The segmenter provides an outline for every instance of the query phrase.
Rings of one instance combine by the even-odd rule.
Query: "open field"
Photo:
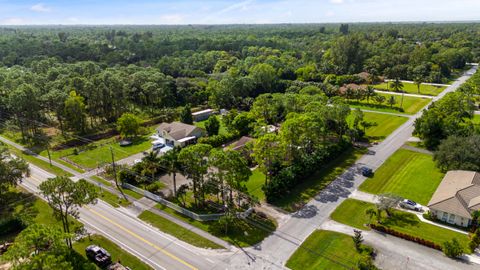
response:
[[[404,149],[400,149],[395,153],[377,170],[372,178],[368,178],[360,187],[360,190],[374,194],[391,193],[413,200],[421,204],[426,205],[435,191],[442,179],[444,174],[436,167],[431,155],[411,151]]]
[[[384,114],[367,112],[363,112],[364,116],[364,120],[370,123],[375,123],[377,124],[366,129],[366,135],[369,139],[374,140],[380,140],[384,139],[409,119],[405,117]],[[349,125],[353,125],[353,118],[351,114],[347,119]]]
[[[432,241],[441,246],[446,241],[456,238],[462,244],[466,251],[468,251],[468,244],[469,240],[468,235],[463,234],[447,229],[427,223],[423,222],[414,214],[398,210],[393,210],[393,215],[388,219],[383,211],[381,225],[394,229],[394,230]],[[362,225],[366,222],[370,222],[370,219],[366,213],[365,213],[367,209],[375,209],[375,205],[370,203],[360,201],[351,199],[347,199],[340,205],[332,215],[332,219],[345,224],[362,229],[366,228]],[[376,222],[374,217],[371,222]]]
[[[256,197],[261,201],[265,200],[265,195],[262,189],[262,188],[265,183],[265,175],[258,169],[256,169],[252,171],[252,175],[250,177],[248,181],[245,185],[247,189],[249,194]]]
[[[286,264],[287,267],[294,270],[333,269],[337,269],[341,270],[346,269],[357,269],[357,262],[362,256],[355,248],[352,239],[349,235],[331,231],[318,230],[315,231],[309,236],[289,259]],[[331,260],[327,259],[328,258],[335,258],[345,265],[341,265]]]
[[[349,148],[335,159],[325,166],[321,168],[314,174],[297,185],[293,188],[288,196],[274,203],[276,205],[287,211],[292,212],[297,210],[319,193],[324,188],[355,163],[366,151],[366,149],[353,148]]]
[[[190,231],[163,217],[157,215],[149,211],[143,211],[139,216],[139,218],[152,225],[160,230],[177,238],[192,245],[203,248],[222,249],[223,247],[195,233]]]
[[[95,235],[86,237],[78,241],[73,244],[73,249],[86,258],[85,248],[90,245],[97,245],[107,250],[111,254],[112,258],[112,262],[116,262],[120,261],[122,265],[129,267],[136,270],[143,270],[154,269],[149,266],[136,257],[124,250],[114,243],[104,237],[100,235]]]
[[[427,95],[436,96],[442,92],[446,87],[444,86],[435,86],[423,84],[420,87],[420,92],[419,92],[417,87],[415,84],[411,83],[403,82],[403,90],[407,93],[416,94]],[[379,84],[373,85],[374,88],[380,90],[391,91],[395,91],[386,83],[383,83]]]
[[[402,95],[384,94],[383,93],[378,95],[385,96],[386,100],[383,104],[379,104],[375,103],[372,99],[367,102],[367,100],[355,101],[357,100],[348,100],[351,107],[371,110],[396,113],[415,114],[427,105],[431,100],[430,98],[426,98],[406,96],[403,97],[403,106],[401,106]],[[387,102],[392,95],[395,99],[397,104],[390,106]],[[399,108],[403,108],[403,112],[399,111]]]

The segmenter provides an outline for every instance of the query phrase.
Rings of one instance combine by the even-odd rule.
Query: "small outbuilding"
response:
[[[198,122],[206,120],[213,114],[214,114],[214,110],[212,109],[208,109],[204,110],[192,113],[193,122],[194,121]]]

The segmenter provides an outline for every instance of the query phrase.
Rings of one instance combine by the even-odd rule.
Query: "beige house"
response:
[[[183,147],[190,144],[196,143],[197,139],[204,136],[205,132],[203,129],[193,125],[186,124],[179,122],[173,122],[171,123],[163,123],[156,129],[159,137],[164,139],[167,146],[178,146]]]
[[[432,197],[428,205],[432,214],[438,219],[448,223],[460,226],[467,227],[471,224],[471,213],[480,209],[480,173],[472,171],[464,171],[459,170],[455,171],[448,171]]]

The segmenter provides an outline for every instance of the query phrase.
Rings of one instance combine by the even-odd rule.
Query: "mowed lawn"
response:
[[[110,147],[113,150],[115,161],[117,161],[127,157],[150,149],[151,147],[151,141],[148,134],[144,136],[141,136],[134,140],[132,145],[123,147],[120,146],[118,141],[114,138],[106,139],[89,144],[88,146],[78,147],[79,152],[76,156],[74,153],[74,148],[57,151],[51,151],[52,158],[56,159],[60,159],[61,157],[65,157],[83,168],[90,169],[96,168],[97,166],[101,166],[107,163],[112,163],[112,157]],[[39,154],[46,157],[47,155],[46,150]]]
[[[420,88],[420,92],[418,92],[418,89],[416,85],[412,83],[403,82],[403,90],[407,93],[426,95],[436,96],[442,92],[444,90],[445,90],[446,86],[435,86],[431,85],[421,84]],[[374,85],[373,86],[375,89],[389,91],[393,91],[392,87],[389,88],[390,85],[387,85],[387,83],[383,83]]]
[[[256,197],[257,198],[261,201],[265,201],[265,195],[262,189],[262,188],[265,183],[266,178],[264,174],[257,168],[257,169],[253,170],[251,175],[248,181],[245,185],[247,189],[249,194]]]
[[[473,124],[478,125],[480,125],[480,115],[476,114],[476,116],[475,114],[472,120]]]
[[[289,259],[286,264],[287,267],[294,270],[333,269],[337,269],[341,270],[346,269],[357,269],[357,263],[361,256],[355,249],[352,239],[349,235],[331,231],[317,230],[312,233],[302,244]],[[326,258],[334,258],[342,263],[343,265],[338,264]]]
[[[124,250],[114,243],[104,237],[100,235],[94,235],[92,236],[86,237],[78,241],[73,244],[73,249],[86,258],[85,248],[91,245],[97,245],[107,250],[111,254],[112,258],[112,262],[116,262],[120,261],[122,265],[137,270],[143,270],[154,269],[146,264],[136,257]]]
[[[365,100],[358,101],[352,100],[350,101],[351,107],[358,108],[373,110],[378,111],[398,113],[402,113],[397,108],[403,108],[403,113],[408,114],[415,114],[426,106],[432,99],[428,98],[405,96],[403,98],[403,106],[401,103],[402,95],[388,94],[381,93],[380,95],[385,97],[386,99],[384,103],[380,105],[376,103],[371,98],[369,101]],[[396,99],[396,104],[392,106],[388,105],[388,101],[392,95]]]
[[[390,157],[375,173],[373,177],[368,179],[360,186],[360,190],[370,193],[376,194],[387,193],[392,193],[415,201],[421,204],[426,205],[441,181],[444,175],[436,166],[431,155],[416,152],[404,149],[400,149]]]
[[[373,140],[380,140],[384,139],[409,119],[405,117],[385,114],[367,112],[363,112],[364,116],[364,120],[370,123],[374,123],[375,125],[370,127],[366,129],[366,136]],[[351,113],[347,119],[347,121],[351,127],[353,123],[353,118]]]
[[[456,238],[460,242],[467,253],[469,239],[468,235],[460,233],[434,225],[420,221],[420,219],[414,214],[398,210],[393,210],[393,216],[387,219],[385,212],[382,216],[382,225],[407,234],[429,240],[437,244],[441,245],[446,241]],[[366,212],[367,209],[375,209],[375,204],[364,202],[352,199],[347,199],[341,204],[331,216],[333,220],[361,229],[365,229],[364,225],[365,223],[376,222],[375,216],[371,221]]]
[[[220,117],[214,115],[209,117],[217,117],[218,120],[220,124],[219,133],[217,134],[221,135],[224,135],[228,133],[227,129],[224,123]],[[206,120],[198,122],[194,122],[194,125],[201,128],[205,129],[205,123],[208,121]]]

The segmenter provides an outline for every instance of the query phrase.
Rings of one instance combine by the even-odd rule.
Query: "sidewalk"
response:
[[[403,93],[404,96],[415,97],[422,98],[426,98],[431,99],[435,97],[433,96],[427,95],[415,94],[407,93]],[[387,94],[398,95],[402,95],[402,93],[401,92],[387,91],[383,90],[379,90],[375,89],[375,92],[378,93]]]

